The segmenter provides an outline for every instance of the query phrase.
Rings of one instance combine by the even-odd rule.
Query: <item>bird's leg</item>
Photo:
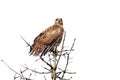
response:
[[[57,47],[56,45],[53,49],[53,55],[57,56],[58,52]]]

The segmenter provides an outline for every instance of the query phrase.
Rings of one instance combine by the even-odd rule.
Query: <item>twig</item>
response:
[[[51,69],[53,69],[52,65],[51,65],[47,62],[41,57],[41,60],[49,66],[50,66]]]
[[[70,72],[66,71],[66,73],[71,74],[76,74],[76,72]],[[57,69],[61,70],[61,71],[57,73],[61,73],[65,71],[60,68]]]
[[[62,46],[61,50],[60,55],[58,58],[56,65],[57,68],[59,62],[62,55],[62,50],[63,52],[64,44],[66,35],[66,31],[64,34]]]
[[[39,72],[35,70],[29,68],[21,65],[22,67],[26,68],[26,69],[39,74],[49,74],[51,72]]]
[[[70,50],[69,53],[69,55],[72,50],[74,46],[76,39],[77,38],[75,38]]]
[[[62,52],[66,52],[69,51],[71,50],[63,50]],[[60,52],[62,51],[58,51],[58,53],[62,53]],[[73,49],[70,51],[74,51],[74,49]]]
[[[20,34],[20,37],[24,40],[27,45],[31,47],[31,46]]]
[[[42,67],[50,72],[51,72],[51,70],[43,66]]]
[[[76,72],[67,72],[65,73],[72,74],[76,74]]]
[[[20,76],[22,76],[22,75],[14,70],[6,63],[2,60],[0,61],[2,62],[12,71]]]
[[[24,80],[33,80],[28,78],[27,78],[23,76],[24,75],[17,72],[13,69],[5,62],[2,60],[0,61],[3,62],[9,69],[15,73],[14,78],[14,80],[17,78],[19,78],[19,77]],[[17,75],[16,74],[20,76],[16,77],[15,76]]]
[[[29,78],[31,77],[32,73],[30,73]]]
[[[75,40],[74,38],[74,41],[71,47],[70,51],[67,56],[67,62],[65,68],[63,72],[63,74],[61,78],[63,78],[66,72],[69,61],[70,52],[71,52],[73,47],[75,43],[76,38]]]
[[[48,54],[50,64],[51,66],[51,61],[50,54]]]
[[[44,74],[44,79],[47,80],[45,76]]]
[[[68,79],[63,78],[59,77],[57,77],[61,80],[69,80],[73,78],[71,77]]]

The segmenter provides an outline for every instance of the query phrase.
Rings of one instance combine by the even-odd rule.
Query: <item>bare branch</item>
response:
[[[71,50],[63,50],[62,52],[66,52],[69,51]],[[62,53],[60,52],[62,51],[58,51],[58,53]],[[70,51],[74,51],[74,49],[73,49]]]
[[[65,68],[63,72],[62,78],[63,78],[66,72],[69,61],[70,57],[69,58],[70,54],[70,53],[75,43],[76,38],[75,40],[74,38],[74,41],[71,47],[70,51],[67,55],[67,60]]]
[[[52,65],[47,62],[41,57],[41,60],[45,63],[52,69],[53,69]]]
[[[42,67],[50,72],[51,72],[51,70],[43,66]]]
[[[29,78],[31,77],[32,73],[30,73]]]
[[[71,77],[68,79],[63,78],[59,77],[57,77],[61,80],[71,80],[73,78]]]
[[[20,34],[20,37],[24,40],[27,45],[31,47],[31,46]]]
[[[20,76],[22,76],[22,75],[14,70],[6,63],[2,60],[1,60],[9,69]]]
[[[67,72],[65,73],[72,74],[76,74],[76,72]]]
[[[26,69],[39,74],[49,74],[51,72],[39,72],[37,71],[24,66],[21,67],[27,68]]]
[[[0,61],[3,62],[9,69],[15,73],[14,78],[14,80],[17,78],[20,78],[24,80],[33,80],[28,78],[27,78],[22,75],[24,74],[21,74],[16,71],[10,67],[7,63],[2,60]],[[16,77],[15,76],[17,75],[16,74],[20,76]],[[23,73],[22,71],[21,73]]]
[[[76,39],[77,38],[75,38],[70,50],[69,53],[69,55],[72,50],[74,46]]]
[[[50,54],[48,54],[50,64],[51,66],[51,61]]]
[[[57,67],[59,62],[62,55],[63,50],[64,46],[65,39],[66,35],[66,31],[64,34],[62,46],[59,58],[58,58],[56,66]]]
[[[44,79],[47,80],[45,76],[44,74]]]
[[[22,66],[22,65],[20,66],[24,68],[22,71],[20,68],[20,72],[18,72],[13,69],[6,63],[2,60],[1,60],[9,69],[15,73],[14,78],[14,80],[16,80],[18,78],[21,80],[33,80],[29,78],[35,73],[36,74],[43,74],[44,78],[44,80],[48,80],[47,79],[45,75],[47,74],[51,74],[51,76],[52,80],[57,80],[55,79],[64,80],[70,80],[73,78],[71,77],[68,79],[67,79],[64,77],[66,73],[67,74],[76,74],[76,72],[69,72],[67,69],[70,62],[70,58],[71,60],[70,55],[71,51],[74,51],[73,46],[74,48],[75,40],[77,39],[74,39],[74,40],[71,47],[69,48],[71,49],[64,50],[64,45],[66,36],[66,32],[65,31],[63,38],[61,49],[60,51],[53,51],[50,53],[48,53],[48,57],[45,56],[45,58],[39,57],[40,58],[36,60],[36,61],[40,60],[44,62],[47,66],[48,67],[43,67],[42,65],[42,67],[48,71],[44,72],[40,72],[35,69],[30,69],[30,68],[26,66]],[[63,58],[61,57],[65,57],[66,62],[63,69],[61,68],[59,68],[60,60]],[[31,47],[31,45],[21,36],[20,36],[25,42],[27,45]],[[29,75],[28,73],[28,78],[27,78],[23,75],[26,73],[23,73],[28,71],[28,72],[30,71]],[[49,47],[51,47],[50,49],[54,46],[57,41],[57,40]],[[49,49],[48,51],[50,51]]]

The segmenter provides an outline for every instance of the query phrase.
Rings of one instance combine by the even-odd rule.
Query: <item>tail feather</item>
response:
[[[41,54],[41,56],[45,56],[47,52],[48,52],[52,49],[50,48],[52,47],[49,46],[45,47]]]
[[[52,52],[54,50],[54,47],[56,50],[57,48],[55,48],[55,47],[57,47],[58,45],[56,45],[57,44],[60,37],[54,40],[48,45],[41,44],[37,42],[32,45],[32,46],[30,46],[30,52],[29,51],[30,55],[38,56],[40,54],[40,57],[44,56],[47,52]],[[41,54],[40,53],[41,53]]]
[[[29,50],[30,55],[38,56],[44,49],[45,47],[46,46],[41,44],[35,43],[31,46],[30,47],[30,52]]]
[[[53,52],[53,51],[56,46],[56,41],[58,40],[54,40],[48,45],[46,46],[48,47],[45,47],[41,54],[42,57],[44,55],[45,56],[47,52]]]

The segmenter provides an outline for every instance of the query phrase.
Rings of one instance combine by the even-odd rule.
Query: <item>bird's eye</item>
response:
[[[54,20],[57,21],[58,21],[58,19]]]
[[[61,20],[62,22],[62,17]]]

